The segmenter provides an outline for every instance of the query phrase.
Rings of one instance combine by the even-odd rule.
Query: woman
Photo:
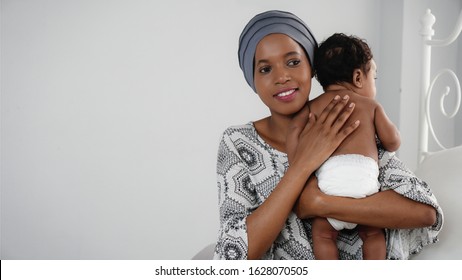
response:
[[[386,152],[379,146],[381,192],[363,199],[354,199],[328,196],[321,193],[313,173],[336,149],[344,139],[361,124],[357,121],[348,119],[355,106],[347,98],[334,98],[317,119],[307,111],[306,105],[311,88],[313,54],[317,46],[316,40],[305,23],[293,14],[279,11],[268,11],[254,17],[243,30],[239,42],[239,62],[247,81],[271,112],[269,117],[240,126],[228,128],[224,133],[219,147],[217,167],[221,224],[215,254],[215,259],[313,259],[310,218],[314,216],[333,218],[354,223],[401,230],[387,230],[387,259],[405,259],[426,245],[435,242],[442,223],[442,212],[426,184],[413,176],[394,155]],[[339,254],[341,259],[361,259],[361,242],[355,231],[340,233]]]

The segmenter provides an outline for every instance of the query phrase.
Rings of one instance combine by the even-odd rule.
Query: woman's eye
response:
[[[269,73],[271,70],[272,69],[268,66],[264,66],[266,67],[261,67],[259,70],[260,73]]]
[[[290,60],[289,62],[288,60],[288,65],[291,66],[296,66],[300,64],[300,60]]]

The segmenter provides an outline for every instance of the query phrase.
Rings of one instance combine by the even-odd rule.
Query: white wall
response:
[[[376,62],[378,66],[377,71],[377,76],[376,85],[378,89],[376,98],[383,106],[387,114],[394,123],[399,125],[400,113],[401,78],[402,72],[401,73],[403,34],[402,36],[403,18],[403,0],[395,0],[391,1],[381,1],[380,14],[380,32],[380,42],[378,50],[374,52]]]
[[[379,62],[386,44],[381,40],[383,2],[378,0],[283,1],[216,1],[210,0],[188,1],[115,1],[1,0],[1,259],[188,259],[204,246],[215,240],[218,226],[217,192],[215,180],[216,152],[220,135],[226,127],[265,117],[268,113],[257,97],[246,84],[237,62],[237,41],[242,28],[253,15],[268,9],[280,9],[294,12],[306,21],[320,42],[334,32],[344,32],[367,38]],[[402,123],[403,109],[390,115]],[[394,71],[395,65],[380,67],[382,72]],[[388,90],[386,84],[380,84],[379,92]],[[319,94],[320,86],[314,86],[313,96]],[[403,18],[407,15],[405,3]]]

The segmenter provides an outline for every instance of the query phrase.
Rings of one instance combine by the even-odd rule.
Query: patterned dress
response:
[[[266,143],[258,134],[252,122],[245,125],[230,127],[223,134],[219,147],[217,165],[217,182],[219,193],[220,229],[213,259],[247,259],[248,242],[247,237],[246,218],[266,200],[277,185],[288,168],[288,159],[286,154],[275,149]],[[394,154],[386,151],[379,145],[379,162],[381,191],[391,189],[410,199],[431,205],[437,210],[437,221],[433,226],[425,228],[392,230],[386,229],[387,259],[408,259],[410,255],[417,253],[426,245],[436,242],[443,223],[443,213],[436,200],[425,182],[414,176]],[[301,220],[294,213],[290,213],[284,227],[268,251],[264,254],[263,259],[315,259],[312,249],[311,228],[310,220]],[[362,242],[358,235],[357,229],[340,231],[337,242],[340,259],[362,259]]]

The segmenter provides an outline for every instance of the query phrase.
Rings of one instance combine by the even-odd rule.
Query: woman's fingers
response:
[[[347,122],[355,107],[355,103],[349,103],[349,105],[343,110],[339,113],[337,114],[336,118],[332,120],[331,128],[337,131],[340,131],[341,129],[345,124]],[[332,118],[334,117],[330,115],[329,118],[332,117]]]
[[[323,162],[336,150],[343,140],[355,130],[359,126],[359,122],[354,122],[348,121],[354,109],[354,103],[347,105],[350,97],[342,98],[338,96],[332,100],[317,120],[314,114],[308,120],[303,131],[299,134],[299,128],[297,128],[297,141],[295,147],[291,148],[289,160],[295,162],[302,158],[301,161],[308,160],[307,157],[309,157],[310,162],[318,164],[317,167]]]
[[[356,121],[342,129],[338,135],[342,136],[344,137],[340,140],[342,141],[355,130],[360,125],[360,121],[358,120],[356,120]]]
[[[343,108],[346,104],[349,98],[346,94],[344,98],[341,98],[339,95],[336,95],[332,101],[326,106],[322,112],[319,117],[319,121],[324,124],[328,119],[331,115],[330,120],[334,119]],[[331,117],[334,116],[333,118]]]
[[[350,97],[341,98],[337,95],[323,111],[317,120],[315,114],[309,113],[309,108],[305,108],[294,117],[291,123],[286,139],[286,150],[290,164],[297,162],[302,162],[309,161],[317,167],[323,162],[337,149],[341,142],[359,126],[359,122],[354,122],[350,124],[348,120],[354,109],[354,103],[347,105]]]
[[[349,125],[345,127],[344,126],[347,122],[355,107],[355,103],[348,103],[349,99],[349,95],[345,95],[342,99],[337,95],[328,105],[323,111],[320,117],[320,122],[327,128],[340,135],[342,141],[347,136],[353,132],[359,125],[359,121],[356,121]]]

